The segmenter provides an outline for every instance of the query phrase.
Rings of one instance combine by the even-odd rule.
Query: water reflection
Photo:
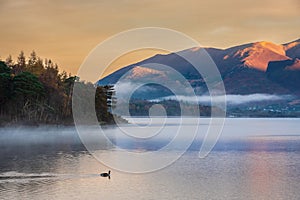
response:
[[[199,160],[198,153],[201,143],[201,137],[190,147],[188,152],[171,166],[153,173],[137,175],[122,173],[112,169],[112,175],[110,180],[99,177],[99,173],[109,169],[94,158],[81,144],[74,131],[64,129],[46,133],[38,132],[30,133],[27,139],[17,139],[25,133],[13,133],[13,139],[8,137],[11,133],[0,134],[0,199],[55,199],[161,199],[299,199],[300,157],[300,137],[288,135],[282,136],[275,135],[263,136],[261,131],[259,135],[240,138],[222,138],[208,157]],[[112,141],[124,148],[139,152],[155,150],[169,140],[154,140],[150,142],[127,140],[118,135],[113,130],[109,130]],[[102,147],[94,150],[101,152],[103,156],[114,157],[118,150],[109,143],[102,143]],[[244,129],[252,132],[253,123],[247,127],[246,122],[238,120],[235,125],[232,121],[232,131],[238,131],[235,126],[243,124]],[[160,158],[164,159],[172,156],[173,150],[159,153]],[[54,138],[53,133],[59,133],[62,138]],[[51,142],[45,143],[44,137],[50,138]],[[287,133],[293,133],[295,126],[291,131],[286,127]],[[148,163],[135,163],[142,166]],[[278,121],[274,121],[274,126],[278,125]],[[187,130],[190,125],[186,125]]]

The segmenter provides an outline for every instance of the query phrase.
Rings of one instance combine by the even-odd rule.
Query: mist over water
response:
[[[227,104],[232,105],[237,105],[250,103],[257,102],[268,102],[284,100],[290,100],[294,98],[292,95],[285,95],[265,94],[257,93],[255,94],[243,95],[227,94],[226,96],[226,100]],[[152,101],[157,102],[165,100],[173,100],[182,101],[188,103],[193,103],[191,104],[199,103],[207,105],[208,104],[209,105],[211,101],[211,96],[209,95],[204,95],[200,96],[197,96],[197,98],[193,97],[183,96],[169,96],[151,100]],[[221,102],[224,98],[224,96],[217,96],[213,98],[215,99],[214,100],[218,102],[219,101]]]
[[[65,143],[73,144],[80,143],[80,140],[75,133],[76,131],[75,127],[53,126],[43,126],[35,127],[22,126],[18,127],[0,128],[0,145],[15,145],[38,144],[67,144]]]
[[[197,156],[209,123],[209,119],[201,119],[196,139],[182,157],[171,165],[161,170],[148,174],[135,175],[121,172],[104,165],[92,156],[82,144],[76,131],[75,127],[57,127],[53,126],[0,128],[0,199],[18,199],[21,195],[23,199],[143,199],[299,199],[300,157],[300,134],[299,119],[226,119],[225,125],[219,141],[210,154],[202,160]],[[104,131],[107,138],[103,137],[103,141],[94,141],[100,134],[98,127],[86,127],[90,143],[101,143],[92,151],[108,158],[112,157],[122,149],[138,152],[157,151],[172,140],[179,123],[180,119],[176,118],[168,118],[165,123],[163,131],[148,139],[135,139],[127,135],[117,127],[108,127]],[[146,129],[155,130],[164,122],[161,118],[133,118],[131,123],[135,122]],[[180,149],[180,145],[176,148],[163,151],[158,155],[163,159],[167,158]],[[101,178],[98,173],[107,171],[109,168],[112,172],[112,179]],[[181,125],[188,133],[195,125],[191,118],[188,123]],[[128,131],[132,130],[133,124],[121,126],[123,130]]]
[[[197,136],[194,140],[202,140],[206,133],[210,125],[215,126],[220,124],[210,124],[210,118],[200,118],[202,119],[184,117],[185,121],[182,125],[181,118],[167,118],[153,117],[151,118],[128,118],[130,124],[125,124],[117,126],[110,126],[100,129],[96,126],[85,126],[83,128],[88,136],[90,142],[95,142],[94,138],[107,139],[114,141],[130,140],[135,139],[127,134],[136,132],[135,127],[137,126],[144,128],[135,135],[140,136],[135,140],[139,140],[145,133],[145,139],[141,141],[155,141],[168,140],[176,135],[176,131],[179,125],[185,128],[187,133],[194,127],[198,125]],[[81,145],[82,143],[75,127],[71,126],[42,126],[36,127],[21,126],[15,127],[0,128],[0,146],[19,145],[58,145],[62,144],[67,145]],[[220,140],[239,139],[246,139],[250,137],[275,136],[300,135],[299,119],[295,118],[276,118],[272,119],[264,118],[249,118],[245,119],[241,118],[226,118]],[[147,138],[147,132],[154,134],[156,136],[154,137]],[[103,135],[103,137],[98,137],[99,135]]]

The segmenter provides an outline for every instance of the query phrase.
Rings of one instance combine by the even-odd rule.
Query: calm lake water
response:
[[[171,165],[155,172],[140,174],[125,173],[105,166],[91,155],[81,144],[75,129],[71,127],[5,128],[0,129],[0,199],[121,199],[189,199],[300,199],[300,119],[227,119],[221,137],[211,153],[203,159],[199,159],[199,150],[202,143],[204,133],[208,127],[208,119],[203,119],[199,125],[200,129],[197,138],[185,154]],[[134,152],[149,152],[158,150],[171,140],[179,123],[179,119],[169,118],[162,132],[163,137],[154,137],[150,142],[146,140],[129,141],[128,136],[123,136],[119,128],[108,128],[104,131],[111,135],[112,144],[104,143],[93,150],[105,159],[114,158],[114,154],[119,154],[120,148]],[[140,118],[135,120],[147,130],[157,127],[161,121],[158,117],[151,125],[147,126],[147,119]],[[163,159],[170,157],[180,150],[175,148],[159,152],[158,156]],[[182,124],[187,133],[196,126],[191,118],[190,123]],[[110,169],[112,172],[111,179],[100,177],[99,173]],[[95,142],[94,138],[95,130],[91,128],[91,142]],[[130,130],[131,125],[124,125],[125,129]]]

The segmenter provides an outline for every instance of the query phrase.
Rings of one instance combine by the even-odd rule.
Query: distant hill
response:
[[[205,58],[198,57],[204,49],[210,56],[219,70],[225,86],[227,97],[227,116],[232,117],[300,117],[300,40],[296,40],[286,44],[276,44],[264,41],[240,45],[226,49],[208,48],[201,48],[197,47],[180,51],[180,52],[163,55],[159,54],[134,64],[124,67],[113,73],[98,81],[98,85],[114,85],[119,81],[118,87],[115,88],[117,96],[119,102],[126,104],[126,102],[122,102],[122,94],[126,93],[138,83],[155,82],[159,81],[172,84],[172,88],[180,96],[174,97],[174,93],[170,89],[160,85],[151,83],[136,90],[133,94],[130,103],[130,113],[134,115],[148,115],[148,110],[150,106],[159,101],[167,109],[167,113],[173,115],[180,115],[180,110],[173,101],[181,100],[186,103],[195,103],[195,101],[181,93],[181,89],[176,90],[181,84],[186,84],[176,78],[176,72],[179,72],[192,87],[199,98],[197,102],[200,106],[203,115],[210,115],[207,111],[207,106],[210,106],[210,99],[204,79],[193,66],[182,57],[182,54],[192,59],[205,60]],[[205,67],[205,61],[199,65]]]
[[[300,59],[296,58],[292,60],[274,61],[269,62],[269,64],[267,70],[267,75],[269,79],[285,87],[290,89],[291,90],[298,91],[300,86]]]
[[[274,75],[274,69],[273,64],[269,65],[270,62],[277,61],[281,61],[282,66],[286,64],[284,72],[300,71],[299,63],[300,53],[300,39],[286,44],[279,45],[269,42],[258,42],[232,47],[227,49],[205,48],[208,53],[216,64],[223,78],[227,94],[251,94],[256,93],[279,94],[299,94],[300,87],[295,87],[296,80],[300,80],[298,73],[285,73],[285,79],[295,81],[279,81],[278,75]],[[129,72],[125,78],[130,82],[138,82],[141,80],[145,80],[166,79],[166,80],[173,75],[168,69],[163,69],[153,64],[150,70],[145,64],[156,63],[166,65],[176,70],[186,78],[196,90],[199,95],[205,92],[205,84],[203,79],[193,67],[193,66],[181,57],[174,53],[165,55],[157,55],[137,63],[125,67],[105,77],[98,82],[99,85],[115,84],[125,73]],[[182,51],[190,56],[196,55],[200,48],[193,48]],[[162,92],[161,96],[166,96]],[[287,66],[293,64],[293,66]]]

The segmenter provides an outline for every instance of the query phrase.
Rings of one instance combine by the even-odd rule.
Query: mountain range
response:
[[[284,44],[276,44],[264,41],[246,44],[241,45],[225,49],[211,48],[206,48],[194,47],[180,52],[192,58],[199,55],[199,51],[205,50],[210,56],[215,63],[220,73],[223,80],[227,95],[240,95],[263,94],[300,96],[300,39]],[[182,75],[190,84],[196,93],[200,96],[206,94],[207,90],[204,79],[195,69],[190,63],[176,53],[164,54],[166,55],[159,54],[139,62],[122,68],[118,70],[98,81],[98,85],[113,85],[117,83],[120,78],[124,81],[132,84],[149,80],[155,82],[155,80],[163,80],[167,81],[173,76],[174,70]],[[167,88],[154,84],[150,84],[146,87],[151,90],[151,94],[145,90],[140,90],[136,92],[134,98],[141,99],[153,99],[172,95],[172,92]],[[163,68],[162,65],[170,66],[170,68]],[[116,90],[116,94],[124,92]]]

